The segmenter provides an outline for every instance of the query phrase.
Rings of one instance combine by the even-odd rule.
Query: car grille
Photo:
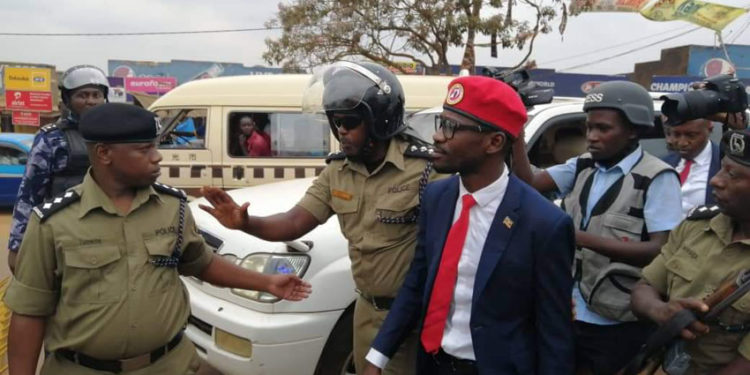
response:
[[[210,336],[212,335],[212,332],[213,326],[204,321],[201,320],[192,315],[191,314],[188,318],[188,324],[190,324],[196,327],[196,328]]]

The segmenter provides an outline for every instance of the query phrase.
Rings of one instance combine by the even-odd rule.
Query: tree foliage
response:
[[[568,11],[562,0],[442,0],[428,1],[406,0],[296,0],[288,5],[280,4],[278,16],[266,24],[270,27],[281,27],[283,31],[280,39],[266,39],[267,49],[262,57],[270,64],[282,65],[287,70],[300,70],[349,57],[362,57],[404,71],[401,61],[416,62],[426,67],[429,73],[449,73],[448,50],[452,47],[464,47],[463,67],[474,68],[476,40],[479,35],[491,36],[491,43],[480,45],[491,47],[496,58],[496,47],[522,49],[528,45],[528,53],[519,66],[530,56],[535,38],[539,35],[553,31],[552,22],[558,15],[558,10],[562,10],[560,33],[564,31]],[[528,7],[535,15],[535,20],[521,20],[514,17],[518,6]]]

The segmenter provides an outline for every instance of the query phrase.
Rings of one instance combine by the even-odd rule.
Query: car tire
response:
[[[352,303],[344,312],[337,322],[328,338],[315,371],[315,375],[342,375],[355,374],[353,359],[353,314],[354,306]]]

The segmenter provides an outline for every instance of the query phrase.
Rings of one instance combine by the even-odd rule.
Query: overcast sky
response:
[[[44,0],[15,1],[7,0],[0,3],[0,32],[29,33],[77,33],[200,30],[261,27],[276,14],[278,1],[214,0],[134,0],[124,1],[78,0],[74,1]],[[106,69],[108,59],[163,61],[178,59],[242,63],[246,65],[265,65],[262,59],[265,37],[279,37],[280,30],[203,35],[100,37],[34,37],[0,36],[0,61],[54,64],[61,71],[73,65],[87,63]],[[660,49],[689,44],[716,45],[714,32],[705,28],[651,47],[643,46],[690,29],[692,24],[679,21],[667,22],[653,22],[633,13],[589,13],[569,18],[567,29],[563,36],[556,32],[538,38],[532,56],[542,68],[555,68],[562,71],[610,74],[632,72],[634,63],[659,59]],[[488,48],[479,48],[476,61],[480,65],[513,65],[526,53],[515,50],[501,50],[498,59],[490,58]],[[725,41],[731,41],[750,20],[750,16],[746,15],[732,22],[724,31]],[[577,69],[568,68],[627,51],[631,49],[638,51],[609,61]],[[462,50],[455,49],[448,58],[452,64],[460,64]],[[750,30],[737,37],[735,44],[750,44]],[[724,4],[748,7],[750,0],[722,0]],[[586,56],[554,62],[560,59],[581,54]],[[634,42],[615,48],[609,47]]]

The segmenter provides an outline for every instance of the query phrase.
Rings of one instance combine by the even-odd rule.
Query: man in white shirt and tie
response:
[[[378,374],[408,335],[416,328],[420,334],[417,375],[533,374],[546,375],[572,375],[574,364],[573,328],[570,301],[573,280],[570,270],[574,251],[574,228],[570,217],[509,172],[504,160],[526,120],[526,110],[516,92],[504,83],[488,77],[458,77],[450,84],[442,113],[436,119],[435,149],[433,159],[435,171],[459,174],[428,185],[423,194],[415,256],[405,280],[367,356],[368,365],[363,374]]]
[[[708,182],[720,170],[720,148],[710,140],[713,123],[706,119],[698,119],[671,125],[671,135],[673,139],[675,150],[663,160],[674,167],[680,176],[683,219],[693,208],[706,204],[714,204],[712,189]]]

